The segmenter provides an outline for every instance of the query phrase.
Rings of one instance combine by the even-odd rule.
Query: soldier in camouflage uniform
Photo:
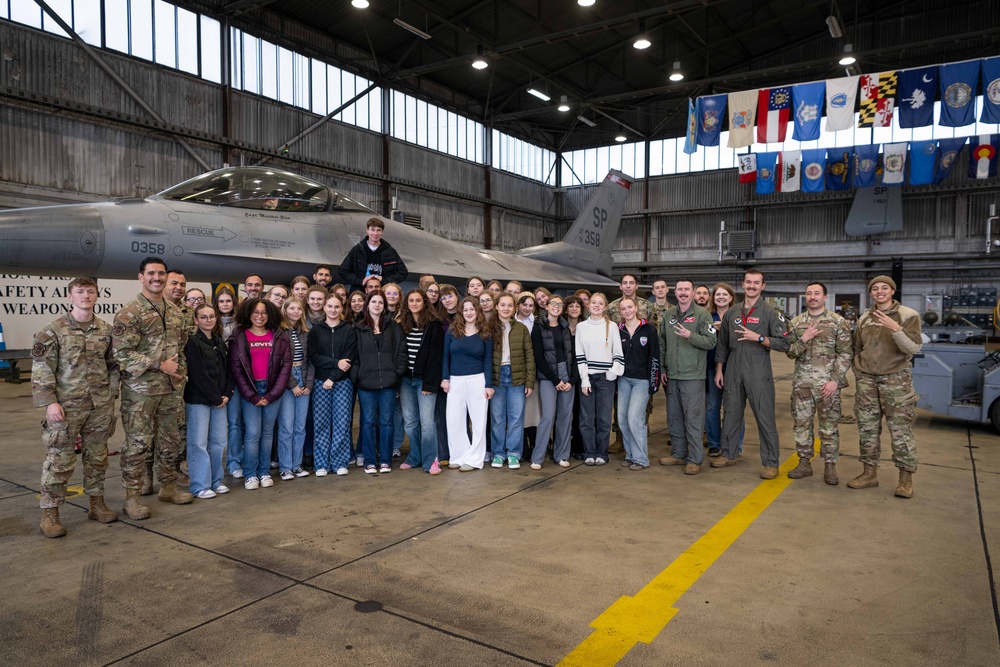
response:
[[[653,282],[652,289],[653,296],[650,301],[652,308],[652,316],[651,321],[658,332],[660,324],[666,314],[675,307],[666,299],[669,293],[669,287],[665,279],[658,279]]]
[[[191,503],[193,496],[177,486],[177,465],[184,447],[182,428],[184,411],[183,391],[187,373],[183,352],[187,337],[183,318],[179,310],[162,295],[167,275],[166,263],[158,257],[147,257],[140,265],[141,293],[118,312],[112,332],[114,353],[120,367],[122,384],[122,420],[126,440],[121,456],[122,477],[126,492],[125,515],[132,519],[146,519],[151,513],[140,501],[140,494],[147,471],[146,464],[148,453],[155,452],[158,465],[157,475],[161,485],[158,497],[161,501],[182,504]]]
[[[860,460],[864,467],[863,473],[848,483],[848,487],[856,489],[878,487],[877,468],[880,456],[881,421],[884,415],[890,434],[894,462],[900,473],[895,495],[904,498],[912,498],[912,475],[917,469],[916,445],[911,430],[917,399],[912,382],[911,359],[921,348],[921,329],[919,313],[903,306],[893,298],[897,286],[889,276],[877,276],[867,285],[875,305],[858,319],[853,338],[856,387],[855,412],[859,434],[861,453]]]
[[[788,472],[788,478],[797,479],[813,475],[811,460],[814,450],[813,420],[817,417],[822,456],[824,461],[824,481],[831,486],[839,484],[836,468],[839,451],[839,431],[838,422],[841,412],[840,384],[851,364],[853,354],[850,326],[842,317],[826,308],[827,289],[823,283],[815,282],[808,284],[805,291],[807,310],[791,320],[789,327],[790,346],[785,354],[795,362],[791,399],[791,410],[794,422],[793,433],[799,458],[798,466]]]
[[[634,274],[623,274],[620,285],[623,296],[631,298],[636,302],[637,308],[637,313],[636,317],[641,320],[652,321],[653,311],[652,305],[648,300],[638,298],[636,294],[637,293],[638,283]],[[617,324],[621,324],[622,321],[619,310],[619,305],[621,298],[612,301],[608,306],[607,315]]]
[[[110,324],[93,315],[98,293],[97,284],[90,278],[76,278],[68,284],[67,291],[72,307],[70,312],[55,320],[35,335],[32,350],[32,393],[35,407],[46,407],[46,417],[42,422],[43,440],[48,452],[42,467],[40,507],[44,511],[39,530],[44,536],[52,538],[64,536],[66,532],[60,521],[59,508],[64,502],[67,484],[74,472],[76,463],[75,442],[80,436],[84,469],[84,490],[90,501],[89,519],[105,523],[116,521],[118,517],[104,502],[104,484],[108,463],[107,441],[114,429],[114,406],[119,384],[118,365],[112,353]]]

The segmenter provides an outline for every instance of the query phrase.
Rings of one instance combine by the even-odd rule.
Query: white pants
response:
[[[447,433],[450,455],[449,464],[468,465],[478,469],[483,467],[486,450],[485,434],[487,423],[487,414],[488,402],[485,396],[485,376],[482,373],[468,376],[451,376],[446,409]],[[468,438],[467,415],[471,418],[472,428],[472,443]]]

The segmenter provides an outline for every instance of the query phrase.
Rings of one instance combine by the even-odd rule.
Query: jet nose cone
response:
[[[104,226],[99,211],[93,205],[69,205],[0,211],[0,272],[26,274],[87,276],[95,274],[103,259],[105,240]]]

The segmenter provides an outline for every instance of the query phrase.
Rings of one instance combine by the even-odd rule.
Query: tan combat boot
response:
[[[173,480],[168,482],[162,482],[158,495],[159,501],[171,503],[179,505],[192,503],[194,497],[189,493],[180,489]]]
[[[103,496],[90,496],[90,509],[88,515],[88,520],[95,520],[101,523],[111,523],[118,520],[118,515],[107,507]]]
[[[729,466],[733,466],[737,465],[737,460],[728,458],[724,456],[725,455],[710,459],[710,466],[713,468],[720,468]]]
[[[139,489],[126,489],[126,499],[123,508],[123,512],[126,517],[133,520],[140,520],[149,518],[150,514],[149,508],[143,505],[140,499],[141,495]]]
[[[877,471],[877,466],[869,464],[864,464],[864,471],[857,477],[847,483],[848,488],[856,489],[873,488],[878,486]]]
[[[824,468],[824,480],[827,485],[839,485],[839,478],[836,469],[836,464],[832,462],[826,462]]]
[[[668,456],[659,459],[660,465],[667,466],[681,466],[686,464],[686,460],[679,459],[672,456]]]
[[[684,475],[696,475],[700,473],[701,466],[697,464],[691,463],[687,463],[684,470]]]
[[[814,475],[813,474],[813,470],[811,464],[811,459],[800,457],[798,465],[787,473],[787,476],[792,479],[798,479]]]
[[[761,468],[760,477],[761,479],[770,480],[776,478],[778,473],[778,467],[764,466]]]
[[[40,531],[46,538],[56,538],[66,536],[67,532],[60,521],[58,508],[43,508],[43,516],[39,525]]]
[[[895,492],[896,497],[911,499],[913,494],[912,483],[912,472],[900,469],[898,483]]]
[[[146,463],[144,466],[144,473],[141,485],[141,495],[146,496],[153,494],[153,463]]]

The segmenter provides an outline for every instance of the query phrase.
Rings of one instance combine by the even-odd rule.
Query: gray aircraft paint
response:
[[[901,187],[876,186],[858,189],[845,225],[846,234],[853,237],[903,230]]]

